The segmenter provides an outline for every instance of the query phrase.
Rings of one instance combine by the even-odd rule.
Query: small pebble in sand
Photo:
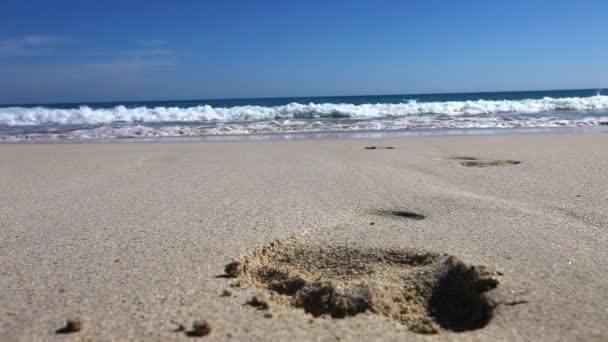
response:
[[[186,328],[183,324],[174,322],[172,323],[179,325],[172,331],[177,332],[182,332],[186,330]]]
[[[224,289],[221,294],[220,296],[223,297],[230,297],[232,296],[232,292],[226,289]]]
[[[207,321],[203,320],[197,320],[199,321],[194,321],[192,325],[192,329],[190,331],[186,332],[187,335],[193,337],[200,337],[208,335],[211,331],[212,329],[210,325]]]
[[[246,304],[256,308],[259,310],[267,310],[269,307],[267,301],[256,296],[255,296],[246,302]]]
[[[79,318],[74,318],[76,319],[68,319],[64,327],[61,328],[57,330],[56,331],[57,334],[65,334],[77,332],[81,330],[84,324],[83,320]]]

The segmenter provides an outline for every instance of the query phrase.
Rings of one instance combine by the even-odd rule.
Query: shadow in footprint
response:
[[[494,305],[479,294],[495,288],[498,284],[497,280],[493,278],[480,279],[478,274],[474,268],[465,267],[461,264],[453,264],[448,270],[446,274],[441,277],[437,285],[433,290],[428,306],[430,315],[434,318],[438,325],[447,330],[458,332],[478,329],[484,327],[490,320]]]
[[[417,220],[421,220],[426,218],[426,216],[425,215],[416,213],[411,211],[399,210],[379,210],[381,211],[377,211],[373,212],[377,215],[386,216],[392,216],[402,218]]]

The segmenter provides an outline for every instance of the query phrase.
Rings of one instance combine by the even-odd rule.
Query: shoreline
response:
[[[238,134],[191,136],[151,137],[135,138],[131,137],[125,138],[118,137],[112,138],[50,139],[23,139],[10,141],[10,136],[5,136],[7,140],[0,140],[0,145],[6,144],[93,144],[170,143],[222,142],[237,141],[266,141],[319,140],[346,140],[369,139],[391,139],[421,137],[466,136],[481,136],[502,135],[570,133],[577,134],[583,133],[608,132],[608,125],[599,125],[601,126],[557,127],[493,128],[443,129],[413,129],[342,131],[316,132],[290,132],[282,133]]]

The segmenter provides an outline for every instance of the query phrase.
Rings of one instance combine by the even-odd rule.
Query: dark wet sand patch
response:
[[[245,284],[266,290],[271,302],[300,309],[314,317],[325,318],[344,318],[366,312],[383,316],[398,321],[416,333],[432,334],[444,331],[466,331],[482,328],[490,321],[495,304],[484,294],[498,285],[498,272],[493,272],[482,266],[471,266],[450,255],[402,248],[359,248],[344,246],[323,246],[309,245],[293,238],[285,241],[275,242],[256,251],[247,257],[227,265],[224,272],[231,277],[237,278]]]

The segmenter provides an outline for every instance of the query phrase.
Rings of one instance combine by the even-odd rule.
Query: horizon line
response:
[[[122,103],[127,104],[132,103],[147,102],[151,103],[158,102],[185,102],[224,101],[252,100],[289,99],[324,98],[364,97],[373,96],[392,97],[390,96],[444,95],[481,94],[501,93],[545,92],[574,91],[596,90],[600,92],[608,87],[591,87],[589,88],[568,88],[525,90],[505,90],[483,91],[449,92],[431,92],[409,93],[377,94],[334,95],[291,96],[286,96],[270,97],[266,96],[258,97],[222,97],[210,98],[188,99],[165,99],[147,100],[143,99],[139,100],[112,100],[92,101],[36,102],[6,103],[0,102],[0,106],[6,107],[25,106],[62,105],[78,104],[82,105],[91,104],[99,104]]]

